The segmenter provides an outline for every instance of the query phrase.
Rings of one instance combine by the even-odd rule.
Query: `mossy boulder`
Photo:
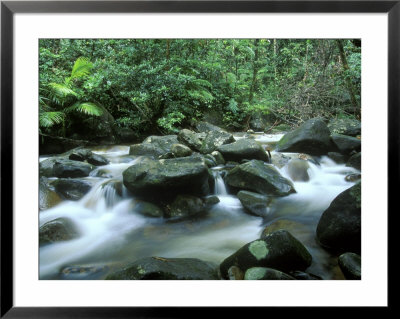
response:
[[[220,265],[220,271],[223,278],[228,280],[228,269],[233,266],[239,267],[242,271],[246,271],[250,268],[255,267],[267,267],[286,272],[293,270],[304,270],[311,265],[312,257],[311,255],[301,242],[300,242],[288,232],[284,230],[280,230],[267,235],[264,238],[253,241],[245,245],[233,254],[224,260]]]
[[[215,131],[226,132],[225,130],[220,127],[204,121],[201,121],[196,123],[196,128],[198,132],[203,133],[207,133],[211,131]]]
[[[179,133],[177,137],[178,141],[186,145],[190,148],[195,151],[200,151],[201,145],[202,147],[202,142],[199,137],[198,133],[195,132],[187,129],[182,129]]]
[[[327,125],[333,135],[334,133],[338,134],[341,134],[355,137],[356,136],[361,134],[361,123],[359,120],[347,118],[342,118],[344,119],[331,119]]]
[[[267,208],[271,201],[271,198],[267,197],[267,196],[252,192],[246,191],[239,191],[237,194],[238,199],[239,199],[243,206],[246,212],[252,215],[257,216],[265,217],[268,213]]]
[[[247,190],[256,192],[261,194],[268,195],[284,196],[295,192],[292,182],[285,178],[271,165],[258,160],[253,160],[237,166],[230,170],[229,171],[226,176],[225,181],[228,185],[241,190]]]
[[[287,274],[275,269],[264,267],[254,267],[247,269],[244,276],[244,280],[295,280],[295,278]]]
[[[343,254],[339,256],[338,261],[339,266],[343,273],[346,279],[351,280],[361,280],[361,256],[357,254],[347,252],[349,253],[343,253]]]
[[[40,246],[56,242],[71,240],[79,237],[80,235],[78,230],[73,221],[67,218],[58,218],[48,222],[42,225],[39,229],[39,242]]]
[[[222,131],[213,130],[208,132],[205,138],[202,143],[200,150],[201,154],[208,154],[218,149],[219,146],[235,142],[235,140],[232,134]]]
[[[217,165],[225,165],[226,162],[222,154],[218,151],[213,151],[211,154],[214,158],[216,162]]]
[[[133,210],[134,212],[142,215],[147,217],[158,218],[164,217],[164,211],[158,206],[152,203],[138,200],[134,204]]]
[[[222,145],[217,149],[222,155],[225,160],[230,161],[235,161],[239,162],[242,160],[246,159],[250,160],[255,159],[267,162],[270,160],[268,155],[261,145],[253,139],[240,139],[230,144]]]
[[[94,169],[93,165],[83,162],[66,159],[57,159],[54,163],[52,172],[52,176],[63,178],[69,178],[84,177],[89,176],[90,172]]]
[[[60,178],[52,182],[52,185],[60,196],[65,199],[70,200],[76,201],[80,199],[89,192],[92,186],[90,183],[80,180],[72,179]]]
[[[289,152],[304,153],[312,155],[324,155],[333,150],[334,148],[330,136],[330,132],[327,126],[323,120],[319,118],[315,118],[309,120],[298,128],[284,135],[278,143],[276,144],[275,151],[282,152]]]
[[[335,145],[340,153],[347,156],[353,151],[358,152],[362,151],[361,150],[361,140],[357,138],[340,134],[332,134],[331,137],[332,140]]]
[[[190,148],[182,144],[173,144],[171,147],[171,152],[173,153],[174,157],[183,157],[190,156],[193,152]]]
[[[322,246],[335,251],[360,253],[361,247],[361,182],[360,182],[341,193],[335,198],[327,209],[323,213],[319,221],[316,231],[317,239]]]
[[[217,273],[217,268],[214,264],[194,258],[174,258],[152,257],[145,257],[147,258],[140,259],[128,265],[123,269],[111,274],[106,277],[106,280],[214,280],[219,279]]]
[[[167,217],[171,218],[178,219],[195,216],[204,213],[206,207],[202,199],[192,195],[178,195],[171,204],[167,213]]]
[[[202,157],[188,157],[160,160],[147,160],[131,166],[123,172],[123,182],[125,186],[132,194],[142,196],[156,200],[160,197],[166,197],[173,198],[174,196],[182,193],[202,196],[207,195],[209,190],[208,181],[208,169]]]

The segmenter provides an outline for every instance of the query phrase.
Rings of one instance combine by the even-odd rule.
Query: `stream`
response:
[[[64,200],[52,208],[39,212],[39,227],[49,221],[62,217],[71,219],[77,226],[81,235],[78,239],[49,244],[39,248],[39,278],[47,280],[58,280],[103,279],[111,272],[128,263],[144,257],[157,256],[167,258],[176,258],[180,257],[197,258],[218,264],[245,244],[259,238],[266,225],[284,223],[289,231],[306,246],[314,259],[307,271],[324,279],[345,279],[337,266],[337,257],[331,255],[315,242],[315,230],[321,215],[336,196],[355,184],[344,179],[346,175],[360,172],[355,169],[335,162],[326,156],[318,157],[316,162],[309,162],[308,174],[310,178],[308,182],[292,181],[286,166],[276,167],[285,178],[291,179],[297,192],[286,197],[275,197],[268,206],[265,217],[258,217],[247,214],[238,198],[230,194],[223,180],[223,165],[212,168],[215,184],[214,195],[218,196],[220,202],[212,206],[205,215],[173,223],[167,219],[146,217],[135,212],[135,198],[131,196],[122,184],[122,172],[137,161],[139,157],[129,156],[129,146],[122,145],[89,148],[95,153],[106,157],[111,163],[97,168],[87,177],[78,179],[91,183],[92,188],[84,197],[77,201]],[[254,133],[254,138],[261,143],[272,147],[284,135],[280,134],[272,135]],[[123,191],[117,192],[114,184],[120,184]],[[299,154],[283,153],[288,156],[295,157]],[[236,140],[243,137],[239,134],[234,134]],[[39,158],[45,160],[48,156]]]

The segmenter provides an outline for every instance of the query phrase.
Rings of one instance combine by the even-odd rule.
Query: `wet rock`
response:
[[[273,221],[263,229],[260,238],[263,238],[268,235],[279,230],[285,230],[289,232],[298,238],[301,238],[297,235],[303,234],[309,232],[307,226],[293,220],[285,219],[279,219]],[[306,239],[308,240],[308,238],[303,238],[302,239],[302,243]]]
[[[356,182],[360,180],[361,178],[361,174],[350,174],[346,176],[345,179],[346,181],[351,182]]]
[[[219,146],[235,142],[235,140],[232,134],[222,131],[218,131],[214,130],[209,132],[208,132],[202,144],[200,151],[203,154],[208,154],[216,150]]]
[[[99,279],[103,276],[109,271],[109,267],[105,266],[69,266],[64,268],[63,268],[60,273],[60,279],[65,280],[92,280]]]
[[[154,145],[148,144],[133,144],[135,145],[131,145],[129,151],[129,155],[142,156],[142,155],[149,156],[157,157],[163,155],[165,152],[160,148]]]
[[[306,153],[312,155],[324,155],[333,150],[334,146],[332,143],[330,136],[330,132],[324,121],[318,117],[307,121],[302,126],[284,135],[276,146],[275,151],[284,152]]]
[[[42,225],[39,229],[39,242],[40,246],[56,242],[71,240],[79,237],[79,233],[77,229],[71,219],[65,218],[58,218],[48,222]]]
[[[53,176],[61,178],[67,178],[84,177],[89,176],[90,172],[95,168],[90,164],[82,162],[64,159],[57,159],[53,167]]]
[[[361,150],[361,140],[358,139],[354,137],[338,134],[333,134],[332,133],[331,138],[333,142],[336,146],[340,153],[344,155],[348,155],[353,151],[360,152]]]
[[[76,201],[80,199],[89,192],[92,187],[90,183],[80,180],[60,178],[52,182],[52,183],[57,193],[65,199],[70,200]]]
[[[216,266],[208,262],[193,258],[174,258],[152,257],[147,257],[136,261],[127,266],[123,269],[107,276],[105,280],[214,280],[218,278]]]
[[[165,136],[150,136],[145,139],[141,144],[136,144],[131,146],[129,152],[130,155],[134,155],[138,156],[141,155],[145,155],[152,156],[157,158],[162,155],[166,153],[171,152],[172,145],[179,144],[179,142],[176,135],[167,135]]]
[[[229,280],[242,280],[244,279],[244,275],[243,271],[239,268],[235,266],[233,266],[228,269],[228,274]]]
[[[282,153],[272,152],[271,155],[271,163],[275,166],[279,168],[281,168],[285,166],[290,160],[291,159],[290,157],[283,154]]]
[[[108,165],[110,163],[108,159],[107,159],[103,156],[96,154],[93,153],[87,158],[87,162],[93,165],[98,166]]]
[[[264,267],[254,267],[247,269],[247,270],[244,276],[244,280],[295,280],[295,278],[287,274],[275,269]]]
[[[201,199],[197,197],[190,195],[178,195],[172,203],[168,212],[167,213],[167,217],[172,218],[184,218],[197,215],[203,213],[205,210],[205,205]]]
[[[256,141],[252,139],[241,139],[232,143],[220,146],[217,150],[222,154],[225,160],[232,161],[240,161],[244,159],[249,159],[247,160],[255,159],[267,162],[269,162],[269,156],[260,144]]]
[[[215,158],[210,154],[206,154],[204,157],[204,159],[206,164],[209,168],[217,166],[217,164]]]
[[[204,199],[204,205],[205,203],[206,207],[210,207],[214,205],[219,203],[220,202],[220,198],[219,200],[218,196],[209,196],[205,198]]]
[[[357,254],[349,252],[348,252],[339,256],[338,261],[338,263],[346,279],[351,280],[361,280],[361,256]]]
[[[53,168],[55,164],[57,161],[62,159],[62,157],[53,157],[49,158],[40,162],[39,165],[39,175],[45,177],[52,177],[56,176],[54,174]]]
[[[177,138],[179,142],[180,142],[186,145],[195,151],[200,151],[201,145],[202,147],[202,142],[199,137],[198,133],[196,133],[190,130],[186,129],[182,129],[179,133]]]
[[[202,132],[207,133],[213,131],[226,132],[225,130],[220,127],[217,126],[207,122],[201,121],[196,124],[196,128],[198,132]]]
[[[240,191],[236,194],[245,209],[245,211],[252,215],[264,217],[267,215],[267,208],[271,201],[271,199],[264,195],[259,194],[257,193],[246,191]]]
[[[356,169],[361,171],[361,152],[360,152],[351,156],[346,164],[346,166],[355,168]]]
[[[68,158],[71,160],[80,161],[85,161],[92,153],[90,150],[86,149],[77,149],[70,153]]]
[[[50,208],[53,207],[62,201],[61,197],[49,186],[49,182],[46,177],[41,177],[39,181],[39,209],[42,211]]]
[[[188,147],[182,144],[173,144],[171,147],[171,152],[173,153],[174,157],[184,157],[189,156],[193,153],[191,149]]]
[[[214,158],[216,162],[217,165],[225,165],[225,160],[222,154],[218,151],[213,151],[211,154]]]
[[[293,181],[300,181],[305,182],[309,181],[310,178],[308,173],[308,169],[310,168],[308,161],[300,159],[291,159],[287,165],[287,170],[290,177]]]
[[[295,192],[292,182],[285,178],[271,165],[258,160],[253,160],[237,166],[229,171],[226,176],[225,181],[228,185],[239,189],[252,191],[266,195],[271,195],[284,196]]]
[[[306,248],[294,237],[288,232],[284,230],[279,230],[266,236],[262,239],[255,240],[243,246],[236,252],[224,260],[220,265],[221,274],[223,278],[228,279],[228,269],[232,266],[236,266],[245,271],[250,268],[255,267],[267,267],[286,272],[293,270],[304,270],[311,265],[312,257]]]
[[[357,120],[353,119],[333,119],[329,121],[328,125],[327,125],[330,130],[332,134],[334,133],[346,135],[356,137],[356,136],[361,134],[361,122]]]
[[[340,252],[347,252],[349,251],[359,253],[361,249],[361,181],[355,185],[338,195],[332,202],[328,209],[324,211],[319,221],[316,231],[317,239],[322,246]]]
[[[136,201],[133,208],[134,212],[135,212],[147,217],[158,218],[163,217],[164,213],[162,209],[156,205],[155,204],[143,201]]]
[[[208,169],[201,157],[185,157],[181,158],[160,160],[147,160],[131,166],[123,172],[123,182],[125,186],[132,194],[136,194],[155,199],[161,196],[170,196],[184,193],[203,196],[208,194],[209,189],[208,182]]]
[[[338,152],[328,152],[328,157],[332,159],[335,163],[340,164],[346,163],[346,161],[347,157],[342,154]]]

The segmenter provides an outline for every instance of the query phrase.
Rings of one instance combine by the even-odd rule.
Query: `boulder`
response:
[[[188,147],[182,144],[173,144],[171,148],[171,152],[173,153],[174,157],[184,157],[189,156],[193,153],[191,149]]]
[[[47,244],[74,239],[79,237],[79,233],[77,229],[71,219],[65,218],[58,218],[48,222],[42,225],[39,229],[39,242],[40,246]]]
[[[308,170],[310,167],[308,161],[300,159],[291,159],[287,165],[287,170],[290,177],[293,181],[298,181],[305,182],[309,181],[310,177],[309,178]]]
[[[292,182],[285,178],[271,165],[258,160],[253,160],[246,163],[236,166],[227,173],[225,181],[228,185],[239,189],[252,191],[266,195],[271,195],[284,196],[295,192]]]
[[[235,140],[232,134],[222,131],[216,131],[216,130],[208,132],[204,140],[200,149],[201,154],[207,154],[217,150],[218,147],[225,144],[233,143]]]
[[[84,177],[89,176],[90,172],[95,168],[92,165],[84,162],[70,160],[64,159],[57,159],[54,163],[52,176],[63,178],[67,178]]]
[[[340,194],[335,198],[327,209],[323,213],[319,221],[316,231],[317,239],[322,246],[340,252],[352,252],[359,253],[361,249],[361,181],[355,185]]]
[[[295,280],[295,278],[287,274],[275,269],[264,267],[254,267],[247,269],[244,276],[244,280]]]
[[[361,174],[348,174],[350,175],[346,175],[345,180],[349,182],[356,182],[360,180],[361,178]]]
[[[246,212],[247,212],[252,215],[264,217],[267,215],[267,208],[271,201],[271,199],[267,196],[252,192],[246,191],[239,191],[237,194],[238,199],[239,199],[243,206]]]
[[[197,131],[201,133],[207,133],[211,131],[214,131],[225,132],[225,130],[217,126],[210,123],[203,121],[201,121],[197,123],[196,126]]]
[[[50,208],[53,207],[62,201],[61,197],[52,189],[50,188],[49,183],[46,177],[41,177],[39,180],[39,209],[42,211]]]
[[[220,198],[219,200],[218,196],[212,195],[210,196],[208,196],[204,198],[204,203],[206,206],[208,208],[214,205],[219,203],[220,202]]]
[[[351,156],[348,161],[347,160],[346,166],[355,168],[356,169],[361,171],[361,152],[360,152]]]
[[[167,213],[167,217],[171,218],[178,219],[194,216],[203,213],[205,210],[205,205],[201,199],[195,196],[189,195],[178,195],[172,203],[169,208],[170,208]]]
[[[255,159],[267,162],[270,160],[268,155],[261,145],[256,141],[252,139],[241,139],[232,143],[220,146],[217,150],[222,154],[225,160],[230,161],[237,161],[239,162],[244,159],[249,159],[247,160]]]
[[[176,144],[180,144],[177,138],[177,135],[166,135],[164,136],[150,136],[146,138],[143,142],[143,144],[148,144],[156,146],[158,148],[162,149],[165,153],[170,152],[171,152],[172,145]]]
[[[103,156],[93,153],[89,155],[87,159],[87,162],[95,166],[100,166],[107,165],[110,163],[108,159],[107,159]]]
[[[164,150],[154,145],[150,144],[140,143],[142,144],[137,144],[131,145],[129,151],[129,155],[142,156],[151,156],[157,158],[162,155],[166,153],[165,152]]]
[[[48,177],[54,177],[53,167],[57,161],[62,159],[62,157],[51,157],[40,162],[39,165],[39,176]]]
[[[225,165],[225,160],[222,154],[218,151],[213,151],[211,154],[214,158],[216,162],[217,165]]]
[[[347,156],[345,156],[342,154],[338,152],[328,152],[327,156],[334,161],[334,162],[338,164],[342,164],[346,163]]]
[[[361,150],[361,140],[351,136],[349,136],[338,134],[332,134],[331,137],[332,140],[335,145],[340,153],[347,156],[348,155],[353,151],[360,152]]]
[[[338,261],[339,266],[343,273],[346,279],[351,280],[361,280],[361,256],[357,254],[348,252],[339,256]]]
[[[156,199],[161,196],[167,197],[179,194],[207,195],[209,190],[208,181],[208,169],[202,157],[188,157],[160,160],[149,160],[138,163],[130,167],[123,172],[123,182],[126,188],[133,194]]]
[[[290,160],[291,158],[281,153],[276,152],[272,152],[271,155],[271,164],[272,164],[277,167],[280,168],[284,167]]]
[[[186,145],[195,151],[200,151],[201,145],[202,147],[202,142],[199,137],[198,135],[199,134],[187,129],[182,129],[179,133],[177,138],[179,142],[180,142]]]
[[[359,120],[353,119],[349,119],[343,118],[345,119],[334,119],[330,120],[327,126],[332,134],[336,133],[355,137],[356,136],[361,134],[361,123]]]
[[[152,257],[148,257],[146,258],[140,259],[130,264],[123,269],[107,276],[105,280],[214,280],[218,279],[216,268],[213,264],[194,258],[174,258]]]
[[[76,149],[69,153],[69,157],[67,157],[71,160],[80,161],[85,161],[92,153],[90,150],[86,149]]]
[[[304,270],[311,265],[312,257],[306,248],[294,237],[288,232],[284,230],[279,230],[266,236],[262,239],[255,240],[245,245],[233,254],[224,260],[220,265],[220,269],[221,275],[224,279],[228,279],[228,269],[232,266],[238,266],[242,271],[246,271],[250,268],[255,267],[264,267],[271,268],[285,272],[293,270]]]
[[[162,209],[156,205],[155,204],[143,201],[136,201],[133,208],[133,211],[147,217],[158,218],[163,217],[164,213]]]
[[[233,266],[228,269],[228,276],[229,280],[242,280],[244,279],[244,275],[243,271],[239,268],[235,266]]]
[[[319,118],[315,118],[309,120],[298,128],[284,135],[276,145],[275,151],[282,152],[300,152],[312,155],[324,155],[334,149],[330,136],[330,132],[324,121]]]
[[[90,191],[91,187],[92,187],[90,183],[80,180],[60,178],[52,182],[52,183],[57,193],[64,199],[76,201],[82,198],[86,194]]]

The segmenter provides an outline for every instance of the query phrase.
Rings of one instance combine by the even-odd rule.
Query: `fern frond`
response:
[[[65,101],[65,99],[69,96],[73,96],[78,97],[78,94],[74,91],[68,86],[64,84],[56,83],[49,83],[50,93],[49,92],[50,97],[54,103],[62,105]]]
[[[98,116],[102,115],[103,111],[100,107],[95,104],[91,102],[78,102],[65,109],[66,112],[73,112],[75,111],[89,115]]]
[[[53,112],[43,112],[39,113],[39,127],[50,127],[56,125],[54,124],[59,124],[63,122],[65,118],[65,114],[63,112],[59,112],[55,111]]]
[[[80,78],[88,75],[93,67],[93,63],[87,58],[83,57],[79,57],[75,62],[69,78],[71,80],[76,78]]]

